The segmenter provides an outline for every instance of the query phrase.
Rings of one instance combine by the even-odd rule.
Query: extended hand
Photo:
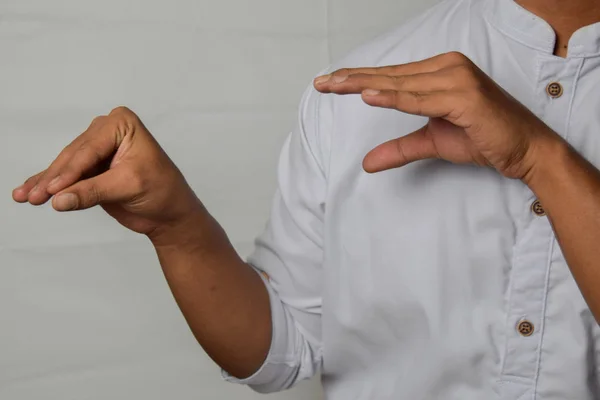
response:
[[[506,177],[524,179],[531,170],[535,162],[536,148],[546,142],[562,139],[525,107],[508,94],[463,54],[452,52],[421,61],[402,65],[370,68],[343,69],[315,79],[315,88],[324,93],[347,94],[362,94],[362,99],[369,105],[393,109],[412,114],[430,117],[428,124],[417,131],[378,146],[365,157],[364,167],[367,172],[375,172],[402,166],[413,161],[430,158],[439,158],[455,163],[469,163],[492,166]]]
[[[66,147],[47,169],[30,178],[21,186],[13,191],[14,201],[39,205],[45,203],[54,195],[53,206],[58,211],[80,210],[100,205],[124,226],[136,232],[151,235],[160,228],[176,225],[190,216],[191,211],[201,210],[201,204],[188,185],[182,175],[135,114],[127,108],[119,107],[106,116],[97,117],[87,130]]]

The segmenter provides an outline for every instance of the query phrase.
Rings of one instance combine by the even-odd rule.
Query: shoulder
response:
[[[399,26],[388,31],[356,48],[335,62],[328,69],[328,73],[341,68],[350,68],[366,66],[377,66],[392,65],[416,61],[434,56],[441,53],[452,51],[468,52],[468,47],[473,35],[477,35],[487,27],[484,20],[487,0],[444,0]]]
[[[485,6],[489,0],[443,0],[419,15],[356,48],[323,70],[318,75],[329,73],[342,68],[373,67],[406,63],[425,59],[445,52],[458,51],[467,54],[475,52],[471,49],[472,35],[481,35],[487,26],[484,20]],[[361,101],[359,96],[338,96],[321,94],[314,89],[311,83],[303,95],[300,107],[299,120],[307,137],[306,140],[318,150],[326,166],[334,141],[333,136],[336,127],[352,127],[357,129],[345,129],[346,139],[366,121],[371,120],[365,104]],[[416,117],[398,113],[387,113],[397,119],[415,119]]]

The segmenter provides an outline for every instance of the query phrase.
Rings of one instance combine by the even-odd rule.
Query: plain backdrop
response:
[[[49,164],[59,151],[88,126],[96,115],[105,114],[120,104],[135,110],[182,170],[205,204],[224,226],[238,251],[246,256],[251,250],[253,239],[265,224],[275,186],[275,166],[281,144],[296,120],[296,109],[303,90],[320,70],[355,46],[405,21],[438,0],[11,0],[0,0],[0,291],[0,400],[124,400],[261,399],[247,388],[222,382],[218,369],[195,342],[173,300],[152,249],[145,238],[130,233],[97,209],[69,214],[55,213],[48,205],[39,207],[12,204],[11,189]],[[317,399],[322,397],[317,379],[285,393],[270,396],[274,399]]]

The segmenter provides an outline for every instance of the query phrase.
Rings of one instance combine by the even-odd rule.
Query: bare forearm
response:
[[[600,172],[573,149],[565,143],[559,140],[546,143],[539,149],[539,160],[525,181],[538,197],[547,213],[570,269],[597,321],[600,321]]]
[[[256,372],[267,356],[271,341],[271,320],[268,294],[262,280],[252,268],[241,260],[231,245],[225,233],[214,219],[206,212],[201,212],[190,217],[185,226],[179,227],[157,238],[152,239],[165,275],[176,300],[194,335],[211,358],[229,373],[239,378],[245,378]]]

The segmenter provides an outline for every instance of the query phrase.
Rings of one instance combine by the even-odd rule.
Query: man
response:
[[[222,229],[203,207],[182,176],[137,117],[124,107],[98,118],[44,170],[12,193],[15,201],[42,204],[51,198],[58,211],[79,210],[99,205],[126,227],[148,236],[155,247],[169,285],[199,343],[223,369],[225,378],[264,392],[283,390],[321,370],[327,399],[591,399],[599,397],[600,333],[596,320],[600,317],[600,172],[593,165],[600,165],[600,23],[599,0],[448,0],[413,21],[360,48],[330,68],[333,74],[317,78],[302,100],[298,125],[283,147],[278,171],[279,186],[268,225],[247,264],[237,256]]]

